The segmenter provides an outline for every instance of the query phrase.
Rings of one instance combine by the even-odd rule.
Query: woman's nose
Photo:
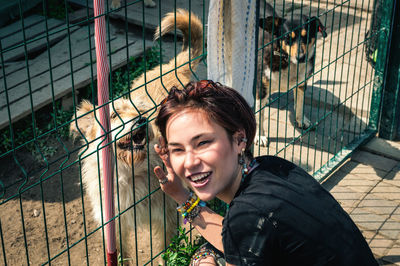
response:
[[[198,164],[200,161],[196,154],[191,151],[188,151],[185,156],[184,167],[187,169],[193,168],[194,166],[198,165]]]

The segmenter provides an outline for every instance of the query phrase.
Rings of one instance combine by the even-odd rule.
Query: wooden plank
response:
[[[24,32],[20,30],[21,31],[15,31],[12,35],[2,38],[3,58],[6,61],[14,61],[18,60],[25,59],[25,48],[24,43],[26,43],[26,47],[28,56],[34,53],[40,52],[42,50],[46,49],[47,45],[51,46],[52,44],[57,42],[63,38],[67,33],[67,26],[63,21],[55,19],[48,19],[47,22],[48,35],[49,41],[47,40],[46,27],[46,23],[45,18],[39,16],[40,21],[28,27],[25,27],[25,42],[24,39]],[[76,30],[76,27],[72,27],[70,31]]]
[[[144,19],[143,16],[143,1],[131,0],[126,0],[127,16],[125,14],[125,6],[117,10],[111,10],[109,14],[110,18],[121,20],[125,20],[132,24],[137,25],[141,27],[145,26],[145,28],[153,32],[159,24],[160,20],[160,10],[162,18],[166,13],[173,11],[175,6],[175,0],[165,0],[161,1],[161,7],[159,1],[155,1],[158,5],[154,8],[144,8]],[[205,24],[207,23],[208,13],[208,0],[204,1],[198,1],[176,0],[176,8],[183,8],[189,10],[189,5],[191,1],[191,10],[203,20],[203,8],[205,13]],[[69,0],[69,2],[77,4],[87,8],[86,0]],[[93,4],[92,1],[89,1],[89,8],[93,8]],[[124,5],[124,0],[121,0],[121,4]],[[180,32],[177,33],[180,35]]]
[[[69,74],[71,70],[71,64],[74,72],[91,64],[91,59],[89,53],[89,47],[88,30],[83,28],[71,35],[71,57],[69,53],[69,42],[68,38],[56,45],[50,49],[52,74],[53,82]],[[32,92],[41,88],[52,81],[50,79],[48,52],[44,52],[38,59],[33,61],[29,68],[30,80],[27,79],[27,73],[26,69],[5,77],[8,85],[7,90],[9,98],[9,103],[13,103],[20,98],[28,96],[30,92],[28,87],[32,87]],[[110,42],[111,46],[111,51],[117,51],[125,47],[126,43],[125,39],[113,36]],[[5,92],[0,83],[0,108],[3,108],[7,103],[5,97],[1,97]],[[93,34],[91,37],[91,42],[92,60],[95,60],[94,41]],[[93,25],[92,27],[90,32],[93,32]],[[24,76],[24,80],[20,78]]]
[[[73,59],[83,53],[87,53],[89,49],[88,32],[87,28],[82,28],[72,33],[70,39],[66,38],[62,41],[50,48],[49,52],[46,51],[36,58],[28,61],[28,67],[25,63],[24,69],[11,73],[6,76],[7,87],[8,93],[12,93],[18,85],[25,84],[28,88],[28,72],[27,67],[29,70],[29,75],[31,82],[39,78],[39,79],[44,78],[43,75],[47,73],[49,74],[50,62],[53,74],[54,72],[59,66],[69,62],[70,58]],[[0,83],[0,98],[1,98],[4,93],[4,85]],[[72,55],[69,54],[69,40],[71,43],[71,49]],[[0,101],[0,108],[4,106],[0,99]],[[92,39],[92,50],[94,46],[94,42]],[[46,82],[50,82],[50,77],[48,77]],[[90,32],[93,33],[93,26]],[[83,47],[86,43],[88,47]],[[90,59],[86,62],[90,64]],[[49,58],[49,53],[50,55],[50,61]]]
[[[53,87],[50,81],[50,72],[45,72],[41,73],[30,80],[32,91],[32,100],[33,110],[36,110],[52,102],[52,89],[55,98],[57,99],[65,95],[73,92],[72,88],[74,87],[75,91],[91,82],[91,66],[96,79],[96,63],[90,64],[89,48],[84,52],[78,48],[80,42],[82,47],[82,33],[80,30],[71,35],[71,40],[75,37],[74,35],[81,35],[81,40],[74,44],[72,48],[74,58],[70,61],[68,53],[64,52],[67,46],[64,41],[59,45],[52,46],[54,58],[60,58],[63,63],[54,68],[52,72],[53,76]],[[9,94],[12,99],[10,106],[10,111],[13,123],[26,115],[31,113],[31,101],[29,95],[29,88],[28,80],[12,89]],[[112,63],[112,69],[115,69],[127,63],[126,40],[120,36],[115,36],[111,43],[111,50],[115,52],[111,55]],[[8,125],[9,121],[4,91],[0,95],[0,129]],[[137,56],[143,53],[143,41],[137,39],[129,38],[129,56]],[[31,65],[31,70],[42,65],[48,68],[48,59],[45,59],[47,52],[42,54],[39,60],[34,60]],[[91,49],[93,61],[95,59],[95,52],[93,48]],[[150,47],[152,43],[146,42],[145,50]],[[72,63],[72,70],[73,74],[71,74],[71,61]],[[95,44],[92,36],[92,45]],[[88,47],[87,42],[84,46]],[[4,83],[1,79],[0,83]]]
[[[51,65],[53,80],[56,80],[70,73],[72,64],[73,71],[76,71],[83,67],[90,65],[91,61],[89,53],[89,41],[87,35],[87,29],[82,28],[82,29],[71,35],[71,47],[72,55],[69,54],[69,44],[68,39],[51,48],[50,50],[51,60]],[[7,88],[7,92],[10,98],[9,102],[12,103],[20,98],[29,95],[29,87],[30,85],[33,91],[42,87],[51,82],[50,78],[48,53],[46,52],[36,59],[30,62],[29,66],[30,80],[27,79],[27,69],[21,69],[21,70],[6,76]],[[115,52],[121,49],[125,49],[126,43],[124,38],[113,36],[110,42],[111,46],[111,51]],[[5,94],[3,85],[1,83],[0,86],[0,108],[4,107],[6,103],[5,97],[2,96]],[[91,40],[92,60],[95,60],[94,45],[94,40],[92,35]],[[132,46],[132,39],[128,40]]]
[[[22,69],[25,68],[26,64],[26,62],[22,61],[19,61],[15,62],[2,62],[5,64],[0,65],[0,80],[4,75],[7,76],[12,74],[12,73]],[[2,86],[4,86],[4,84],[2,85],[0,85],[0,92],[4,90],[4,87],[1,87]],[[4,73],[3,71],[4,69]]]
[[[4,27],[0,28],[0,38],[2,39],[11,35],[17,32],[20,32],[22,28],[22,24],[21,20],[19,20],[15,22]],[[43,20],[43,16],[36,15],[32,15],[24,19],[24,24],[25,28],[30,27],[38,23]],[[3,48],[4,50],[4,45]]]

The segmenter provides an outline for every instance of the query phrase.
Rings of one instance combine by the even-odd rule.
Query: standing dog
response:
[[[267,135],[264,129],[265,117],[265,112],[264,107],[268,104],[270,95],[275,92],[284,92],[293,88],[294,92],[295,118],[295,123],[297,127],[307,129],[312,125],[310,121],[304,114],[304,94],[306,87],[306,81],[312,74],[314,70],[315,58],[315,45],[318,31],[325,37],[327,36],[323,25],[317,17],[300,16],[294,14],[284,18],[278,16],[267,2],[266,7],[268,17],[260,19],[259,46],[263,48],[258,53],[258,61],[257,74],[262,77],[262,85],[257,87],[256,98],[256,111],[258,111],[257,120],[260,121],[260,132],[261,136],[256,136],[255,142],[263,146],[268,146],[268,140]]]
[[[158,180],[153,172],[154,167],[163,163],[153,149],[154,144],[158,142],[159,134],[147,114],[151,108],[155,108],[155,103],[159,103],[167,94],[172,85],[178,87],[189,82],[192,74],[191,70],[195,70],[202,52],[203,38],[203,26],[198,17],[191,13],[189,22],[189,12],[180,9],[175,13],[169,13],[163,18],[160,29],[156,30],[155,39],[174,28],[175,20],[177,28],[183,32],[183,50],[168,63],[161,66],[164,76],[160,79],[160,66],[154,68],[133,81],[129,99],[120,98],[110,103],[110,113],[112,145],[115,161],[115,176],[118,182],[118,186],[115,190],[115,201],[121,213],[120,220],[116,222],[117,225],[121,224],[120,231],[122,246],[122,253],[124,258],[135,258],[135,223],[139,232],[152,230],[153,242],[153,255],[161,252],[164,247],[164,238],[168,242],[176,231],[176,207],[173,201],[165,197],[159,187]],[[82,156],[83,160],[82,179],[86,193],[89,197],[93,208],[93,215],[96,222],[101,226],[102,220],[101,195],[104,191],[103,184],[101,157],[98,150],[102,147],[103,133],[102,129],[98,122],[99,117],[97,108],[87,101],[83,101],[77,109],[75,121],[71,123],[70,132],[75,137],[82,137]],[[139,233],[137,241],[140,249],[141,242],[149,240],[149,236],[139,238]],[[169,73],[175,66],[176,60],[178,69]],[[150,83],[144,84],[145,77]],[[189,31],[191,43],[189,50]],[[164,223],[164,207],[166,218]]]
[[[112,0],[111,5],[111,9],[117,9],[121,7],[121,1],[123,0]],[[152,0],[144,0],[144,5],[147,7],[151,7],[151,8],[156,6],[156,3]]]

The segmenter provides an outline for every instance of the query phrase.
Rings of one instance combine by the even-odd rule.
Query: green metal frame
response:
[[[312,174],[318,181],[322,182],[349,157],[358,147],[372,138],[379,132],[380,136],[391,139],[399,137],[400,115],[400,56],[397,52],[400,47],[399,36],[394,33],[399,31],[399,0],[374,0],[383,2],[379,30],[375,33],[378,38],[376,62],[374,66],[373,75],[362,78],[361,71],[356,79],[360,79],[359,86],[355,87],[354,79],[350,83],[349,71],[339,70],[338,65],[364,46],[369,40],[360,38],[364,33],[348,25],[363,22],[349,7],[350,0],[334,1],[333,9],[318,2],[311,10],[312,2],[289,0],[281,7],[289,16],[294,14],[292,5],[300,7],[302,14],[310,16],[317,14],[325,25],[329,16],[332,20],[332,25],[327,30],[330,35],[334,30],[333,20],[339,19],[340,35],[336,43],[332,39],[315,48],[325,55],[321,60],[321,64],[308,79],[309,84],[323,85],[322,80],[316,80],[318,75],[327,72],[335,73],[338,79],[348,81],[333,87],[331,94],[346,95],[340,100],[330,99],[315,88],[309,88],[314,96],[310,107],[305,114],[314,116],[314,128],[297,130],[288,128],[292,120],[289,111],[291,105],[290,94],[297,88],[291,88],[289,92],[281,93],[256,112],[266,111],[269,126],[276,122],[276,130],[268,132],[271,142],[283,144],[274,148],[268,146],[264,149],[254,146],[255,153],[277,155],[293,160],[297,152],[306,158],[306,164],[299,164]],[[88,139],[85,145],[70,147],[62,134],[74,120],[65,121],[57,115],[61,108],[54,93],[54,63],[49,59],[49,72],[52,89],[52,102],[48,109],[52,112],[48,128],[42,130],[32,98],[31,70],[28,63],[30,59],[26,57],[24,61],[30,94],[31,115],[27,118],[23,127],[30,129],[30,134],[23,142],[17,141],[23,134],[18,131],[20,126],[10,122],[7,129],[1,131],[10,142],[7,150],[0,150],[0,162],[8,159],[13,161],[21,178],[12,181],[0,176],[0,209],[15,201],[20,211],[15,219],[21,226],[21,240],[25,254],[16,254],[22,258],[21,263],[30,264],[32,247],[28,244],[27,222],[29,218],[25,205],[26,201],[25,196],[35,189],[39,191],[38,197],[41,201],[42,223],[45,230],[42,236],[46,244],[46,257],[41,258],[43,265],[55,263],[60,257],[70,266],[72,250],[83,245],[86,256],[86,264],[90,264],[89,238],[97,234],[104,233],[106,221],[96,228],[89,227],[86,215],[87,203],[85,199],[81,170],[78,178],[80,185],[77,192],[82,213],[82,238],[71,240],[68,233],[70,223],[66,206],[68,200],[65,194],[65,172],[75,167],[82,169],[82,160],[90,155],[99,156],[98,151],[94,154],[86,154],[81,148],[88,148]],[[48,212],[46,201],[46,182],[59,181],[60,187],[61,224],[60,235],[65,238],[66,246],[55,252],[50,243]],[[8,117],[11,122],[10,101],[4,54],[22,46],[28,55],[28,45],[38,39],[28,40],[24,29],[23,39],[14,46],[4,49],[0,40],[0,63],[7,107]],[[89,8],[85,9],[88,20],[74,24],[68,23],[68,0],[61,0],[65,8],[67,26],[61,30],[66,32],[69,45],[71,83],[74,84],[74,74],[71,43],[71,30],[78,25],[84,27],[87,22],[93,22]],[[7,248],[8,232],[4,219],[0,215],[0,264],[10,265],[10,257],[16,257],[12,249]],[[18,154],[29,147],[43,165],[33,172],[24,165]],[[46,152],[48,136],[52,138],[62,149],[62,155],[56,158],[49,156]],[[48,27],[47,1],[43,0],[42,5],[47,34],[43,37],[50,49],[50,31]],[[337,118],[340,116],[351,116],[365,118],[366,124],[351,124]],[[90,90],[94,103],[96,82],[92,66],[91,71]],[[127,63],[127,87],[132,80],[129,70],[133,68],[129,59],[129,52],[127,47],[126,52]],[[141,4],[144,24],[146,20],[143,0],[125,1],[128,6]],[[151,250],[146,264],[154,264],[153,260],[162,255]],[[128,39],[129,23],[127,18],[123,23],[125,30],[126,44],[128,48]],[[225,205],[213,201],[212,206],[223,214]],[[119,197],[116,202],[117,219],[127,211],[120,209]],[[267,56],[262,48],[270,44],[257,43],[257,53]],[[347,50],[339,51],[339,41],[353,45]],[[256,17],[266,16],[260,0],[259,0],[257,4],[259,12]],[[114,94],[113,80],[110,76],[110,95],[115,96],[113,100],[122,96]],[[24,18],[25,13],[19,0],[19,18]],[[144,52],[146,45],[145,38],[147,33],[144,26],[142,30]],[[103,236],[101,253],[105,262],[105,241]],[[76,108],[79,103],[73,96],[73,112],[76,116]],[[150,69],[144,53],[143,70]],[[136,199],[134,206],[129,207],[136,212],[136,205],[145,199]],[[87,36],[91,47],[91,30],[87,26]],[[160,42],[159,58],[163,57],[163,42]],[[370,99],[370,106],[363,106],[362,99]],[[206,14],[206,0],[203,1],[202,17]],[[71,94],[78,95],[78,89],[73,84]],[[180,49],[175,33],[175,53]],[[254,88],[261,83],[261,79],[254,79]],[[285,33],[273,41],[278,42],[289,33]],[[361,110],[352,111],[351,106],[361,106]],[[158,103],[154,103],[155,107],[147,112],[155,113]],[[371,22],[370,15],[366,15],[366,25]],[[355,59],[357,63],[364,62],[365,57]],[[304,83],[302,77],[298,77],[298,84]],[[107,8],[107,15],[116,12]],[[286,123],[279,128],[279,119]],[[175,0],[171,10],[178,8]],[[204,55],[206,55],[206,42],[204,37]],[[159,8],[159,23],[163,15]],[[25,29],[24,20],[21,19],[21,27]],[[157,0],[157,6],[162,5],[162,0]],[[279,137],[279,132],[284,131],[284,137]],[[148,197],[158,191],[149,191]],[[136,256],[140,253],[136,245]],[[276,118],[271,118],[277,110]],[[90,57],[91,65],[95,59]],[[195,79],[201,78],[193,73]],[[116,181],[116,190],[120,186]],[[47,49],[49,58],[51,52]],[[203,20],[204,28],[207,23]],[[110,34],[106,39],[110,41]],[[110,145],[116,145],[115,141]]]

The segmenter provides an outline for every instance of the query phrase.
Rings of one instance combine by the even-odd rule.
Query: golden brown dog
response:
[[[191,13],[189,23],[189,12],[180,9],[175,13],[169,13],[163,19],[161,25],[161,36],[174,28],[175,18],[177,26],[183,33],[183,50],[168,63],[161,66],[163,75],[160,79],[160,65],[148,71],[132,83],[129,99],[121,98],[110,103],[110,113],[112,144],[115,161],[115,178],[117,182],[115,190],[116,213],[121,212],[120,219],[116,224],[121,223],[120,231],[122,246],[122,253],[124,258],[135,258],[136,243],[139,249],[144,249],[143,242],[149,242],[151,228],[153,257],[164,249],[166,238],[167,244],[176,230],[176,205],[158,189],[159,183],[153,172],[154,166],[163,164],[152,147],[158,142],[158,134],[148,114],[154,114],[154,111],[147,112],[165,97],[172,86],[180,87],[190,81],[192,72],[199,62],[203,43],[203,29],[202,24],[198,17]],[[102,166],[100,152],[103,133],[101,127],[98,122],[99,116],[97,108],[87,101],[83,101],[77,109],[76,121],[72,122],[70,128],[71,134],[76,137],[82,137],[82,156],[83,160],[82,179],[86,192],[90,199],[93,209],[94,220],[101,226],[102,220],[101,197],[105,198],[103,194]],[[139,241],[135,242],[135,224],[137,224],[137,237]],[[155,38],[159,37],[160,30],[156,29]],[[191,44],[189,48],[189,26]],[[144,85],[145,76],[149,83]],[[164,207],[165,209],[165,223],[164,220]]]

